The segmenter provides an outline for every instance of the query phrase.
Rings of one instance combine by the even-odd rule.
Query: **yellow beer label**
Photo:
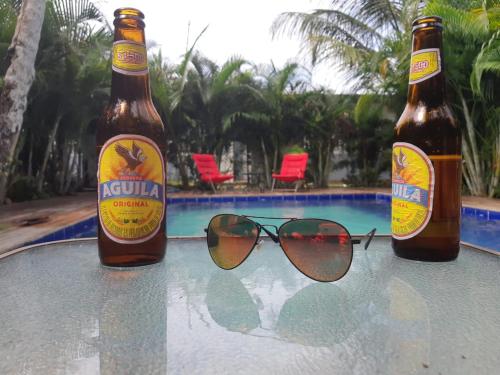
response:
[[[423,49],[412,53],[410,67],[410,74],[409,83],[413,84],[421,82],[438,74],[441,72],[441,65],[440,50],[437,48],[431,48],[429,49]]]
[[[98,212],[101,225],[107,236],[116,242],[123,243],[140,243],[152,238],[158,231],[162,222],[165,211],[165,172],[163,156],[157,145],[150,139],[142,136],[130,134],[124,134],[112,138],[107,141],[100,152],[98,166]]]
[[[112,69],[117,72],[129,75],[140,75],[147,74],[148,70],[147,61],[147,54],[145,45],[140,43],[126,40],[113,42],[112,63]]]
[[[415,236],[424,229],[429,221],[432,214],[435,177],[434,169],[430,159],[421,149],[411,144],[402,142],[398,142],[393,144],[392,163],[392,236],[399,240],[409,239]]]

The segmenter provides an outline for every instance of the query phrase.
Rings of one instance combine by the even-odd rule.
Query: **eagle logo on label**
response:
[[[151,139],[138,135],[119,135],[108,140],[100,152],[98,170],[99,189],[98,196],[99,220],[104,231],[108,237],[119,243],[140,243],[152,238],[158,231],[165,213],[165,171],[163,157],[157,145]]]
[[[123,144],[117,143],[115,146],[115,152],[119,155],[127,162],[127,166],[120,172],[123,175],[128,175],[137,174],[133,171],[148,158],[145,156],[142,149],[137,146],[135,142],[132,142],[132,146],[130,150],[122,145]]]

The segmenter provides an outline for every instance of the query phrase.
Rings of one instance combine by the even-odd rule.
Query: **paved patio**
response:
[[[87,192],[77,194],[72,196],[58,197],[42,200],[18,203],[4,206],[0,206],[0,254],[19,247],[53,232],[96,215],[96,192]],[[463,206],[492,210],[500,212],[500,199],[493,199],[477,197],[465,197],[463,199]],[[390,194],[390,189],[339,189],[322,189],[303,191],[298,194],[324,194],[381,193]],[[248,195],[273,195],[296,194],[292,191],[277,190],[279,191],[262,193],[258,191],[251,192],[247,191],[223,191],[217,194],[221,196]],[[213,196],[211,192],[190,191],[168,194],[169,197]],[[24,225],[31,221],[42,221],[31,225]]]

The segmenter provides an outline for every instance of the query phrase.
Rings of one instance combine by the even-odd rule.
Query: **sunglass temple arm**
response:
[[[368,239],[365,244],[364,247],[364,248],[366,251],[371,242],[376,232],[376,228],[374,228],[368,233],[364,236],[363,235],[362,239],[352,240],[352,243],[355,244],[360,244],[362,240],[363,239],[367,237],[368,237]]]

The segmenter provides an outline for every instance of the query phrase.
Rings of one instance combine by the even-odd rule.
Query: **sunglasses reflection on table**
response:
[[[329,282],[340,280],[348,271],[352,262],[354,244],[360,244],[362,240],[354,239],[345,227],[339,223],[323,219],[311,219],[283,218],[225,214],[220,214],[211,219],[206,229],[208,250],[213,260],[219,267],[228,270],[237,267],[247,258],[259,242],[261,231],[265,232],[274,242],[278,243],[291,263],[304,275],[316,281]],[[251,219],[280,220],[288,220],[280,226],[269,224],[261,224]],[[376,232],[375,227],[366,235],[367,239],[364,248],[368,248]]]
[[[232,332],[238,332],[250,336],[263,337],[288,342],[299,343],[303,345],[322,347],[330,346],[344,342],[359,326],[363,318],[363,307],[353,313],[355,305],[358,301],[351,298],[348,293],[336,284],[318,283],[312,283],[299,290],[277,306],[263,306],[257,295],[250,293],[239,278],[233,272],[215,272],[208,283],[205,302],[210,316],[216,324]],[[219,292],[224,289],[224,293]]]

